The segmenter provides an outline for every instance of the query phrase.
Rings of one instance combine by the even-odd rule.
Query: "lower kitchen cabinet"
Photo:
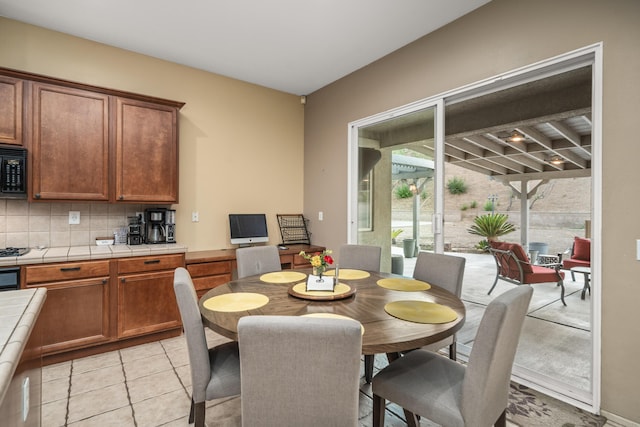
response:
[[[153,257],[140,257],[118,260],[118,338],[126,338],[181,327],[181,319],[173,288],[174,269],[184,265],[184,255],[179,255],[165,255]]]
[[[175,268],[184,266],[184,254],[166,254],[168,255],[134,257],[106,260],[28,265],[23,267],[21,278],[21,288],[47,287],[47,298],[40,314],[43,339],[42,351],[45,364],[53,363],[124,347],[179,335],[181,331],[181,319],[173,289],[173,278]]]
[[[52,354],[103,343],[110,340],[110,290],[109,261],[84,262],[31,266],[25,267],[25,279],[26,287],[47,287],[47,298],[40,314],[42,329],[42,346],[43,354]]]

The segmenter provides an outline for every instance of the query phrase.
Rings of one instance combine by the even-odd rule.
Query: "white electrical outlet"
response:
[[[197,211],[193,211],[195,212],[192,212],[192,222],[199,222],[199,213]]]
[[[78,211],[69,211],[69,224],[80,224],[80,212]]]
[[[319,221],[323,221],[323,211],[319,211],[318,214],[318,219]]]

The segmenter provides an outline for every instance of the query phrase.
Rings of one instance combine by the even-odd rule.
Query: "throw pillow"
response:
[[[573,253],[572,258],[579,260],[586,261],[590,261],[590,240],[585,238],[575,237],[574,242]]]

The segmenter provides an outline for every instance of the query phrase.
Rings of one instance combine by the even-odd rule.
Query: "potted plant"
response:
[[[391,231],[391,238],[392,244],[396,244],[397,242],[397,237],[405,230],[401,229],[396,229]]]
[[[500,213],[493,213],[474,217],[474,224],[467,230],[471,234],[478,235],[486,238],[486,243],[481,242],[477,247],[484,249],[488,247],[491,241],[495,241],[499,237],[512,232],[515,231],[515,224],[508,222],[508,215]]]

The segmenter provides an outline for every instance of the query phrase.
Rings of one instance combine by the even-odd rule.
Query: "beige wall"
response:
[[[347,126],[349,122],[474,82],[485,78],[602,41],[604,45],[603,156],[602,305],[602,409],[640,423],[640,393],[637,384],[640,373],[640,341],[636,330],[640,320],[640,287],[637,283],[640,272],[640,262],[635,260],[635,239],[640,238],[640,221],[629,221],[629,212],[638,212],[640,200],[632,183],[640,181],[640,169],[637,165],[640,148],[628,135],[635,135],[640,92],[637,80],[640,75],[640,1],[541,0],[537,1],[494,0],[487,5],[398,51],[308,96],[305,120],[305,216],[316,219],[318,210],[324,211],[324,222],[313,221],[311,227],[317,242],[334,248],[347,241]],[[322,195],[328,191],[332,194],[331,203]]]
[[[304,109],[298,97],[157,59],[17,22],[0,17],[0,66],[106,87],[186,102],[180,113],[180,202],[177,206],[177,239],[191,250],[230,248],[227,213],[248,213],[263,212],[268,215],[271,244],[281,241],[276,219],[276,213],[301,213],[303,206],[303,131]],[[200,223],[191,223],[191,211],[199,211]]]

